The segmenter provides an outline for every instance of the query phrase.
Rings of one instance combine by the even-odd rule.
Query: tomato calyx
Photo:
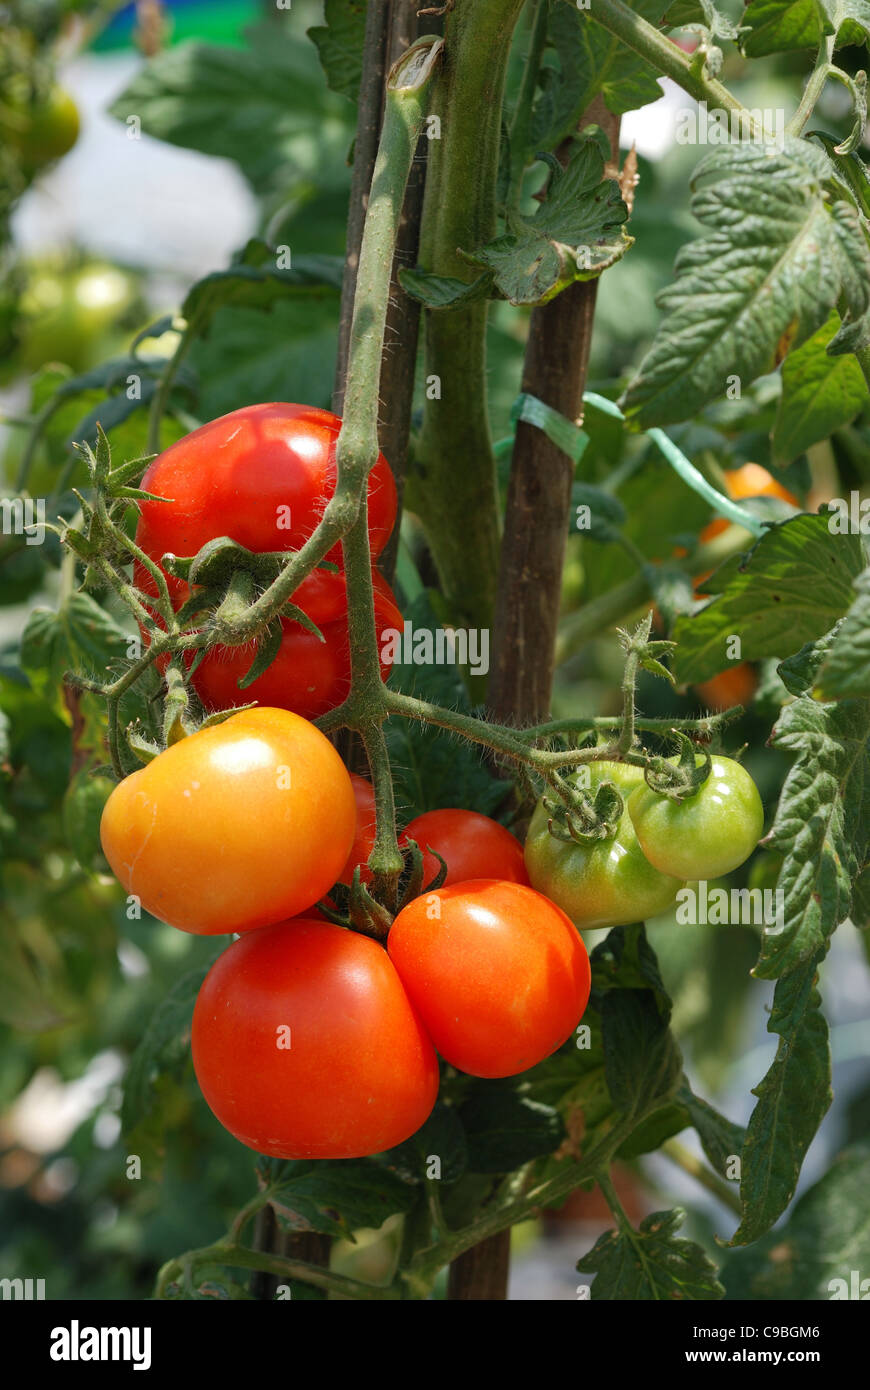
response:
[[[426,851],[438,861],[438,871],[429,883],[424,885],[425,860],[417,841],[401,836],[400,847],[405,858],[405,867],[400,878],[397,904],[395,912],[379,900],[361,878],[362,865],[356,865],[350,885],[339,880],[331,889],[330,898],[317,903],[318,910],[331,922],[369,936],[384,944],[393,921],[400,911],[417,898],[441,888],[448,873],[448,867],[442,856],[428,845]]]
[[[678,804],[697,793],[709,777],[712,767],[712,759],[707,748],[700,748],[686,735],[674,729],[673,733],[679,744],[679,753],[677,762],[660,757],[654,757],[645,765],[644,776],[646,783],[654,792]],[[696,760],[697,752],[701,755],[702,760],[699,765]]]
[[[583,844],[605,839],[611,839],[616,835],[624,809],[624,799],[612,781],[603,781],[596,786],[594,797],[578,786],[575,774],[573,779],[557,776],[554,783],[559,797],[543,796],[543,805],[549,814],[548,825],[549,833],[558,840]]]

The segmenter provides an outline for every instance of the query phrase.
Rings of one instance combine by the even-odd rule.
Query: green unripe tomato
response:
[[[658,915],[670,907],[683,884],[682,879],[659,872],[642,854],[626,806],[614,837],[582,844],[557,839],[548,832],[549,813],[541,800],[534,811],[525,843],[525,862],[532,886],[562,908],[580,930],[627,924]],[[602,762],[591,765],[591,795],[602,781],[611,781],[626,799],[643,781],[643,770],[625,764]]]
[[[732,759],[715,756],[707,779],[696,792],[679,803],[655,792],[644,783],[630,795],[628,809],[641,849],[649,861],[660,871],[695,880],[710,880],[731,872],[748,858],[762,833],[764,818],[763,805],[756,785],[746,770]],[[700,765],[703,760],[698,755],[695,762]]]
[[[76,142],[79,132],[79,114],[75,103],[70,95],[58,85],[53,85],[44,100],[31,101],[20,85],[14,85],[0,96],[0,133],[9,146],[17,151],[25,165],[37,168],[68,153]]]

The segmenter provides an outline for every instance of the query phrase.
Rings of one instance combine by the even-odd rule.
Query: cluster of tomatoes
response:
[[[289,711],[256,707],[184,738],[116,786],[104,809],[100,836],[107,859],[123,885],[150,913],[188,932],[241,934],[214,963],[196,999],[192,1035],[193,1066],[207,1103],[227,1130],[256,1151],[284,1157],[348,1158],[379,1152],[405,1140],[426,1121],[440,1084],[436,1051],[451,1065],[475,1076],[503,1076],[526,1070],[566,1042],[584,1013],[590,988],[589,960],[581,938],[561,908],[528,886],[521,846],[505,828],[483,816],[460,810],[430,812],[409,823],[404,836],[441,855],[449,869],[442,887],[413,899],[394,919],[385,948],[369,937],[324,920],[315,905],[366,861],[374,842],[374,793],[364,778],[351,778],[329,741],[311,724]],[[438,860],[427,852],[426,872],[437,870]]]
[[[270,403],[245,407],[203,425],[164,451],[146,470],[141,488],[165,501],[143,501],[136,536],[137,545],[158,567],[163,556],[193,557],[210,541],[226,536],[257,555],[297,551],[316,529],[336,485],[335,448],[342,420],[326,410],[296,404]],[[191,681],[207,710],[229,709],[247,700],[290,710],[312,720],[341,703],[350,688],[350,654],[347,625],[347,595],[340,543],[326,555],[326,566],[315,569],[292,595],[292,603],[316,625],[318,632],[291,617],[281,617],[281,643],[271,664],[241,692],[239,686],[255,658],[255,646],[211,647],[195,666]],[[368,516],[376,631],[402,630],[403,618],[391,588],[374,564],[395,526],[397,507],[395,482],[387,460],[380,454],[368,478]],[[191,596],[187,583],[163,571],[175,611]],[[157,595],[155,580],[142,564],[135,565],[134,577],[146,600]],[[389,675],[389,661],[382,661],[382,676]]]
[[[293,595],[293,602],[319,626],[320,634],[287,617],[278,658],[246,691],[258,704],[182,738],[113,788],[102,815],[101,838],[106,858],[127,892],[156,917],[188,933],[238,935],[210,969],[195,1003],[191,1041],[195,1072],[207,1103],[229,1132],[258,1152],[289,1158],[350,1158],[381,1152],[409,1138],[428,1119],[439,1089],[439,1059],[473,1077],[517,1075],[545,1059],[570,1038],[584,1014],[590,991],[590,961],[578,929],[636,921],[667,909],[686,878],[717,877],[746,859],[762,830],[762,806],[753,781],[739,765],[720,757],[699,790],[678,803],[646,786],[642,769],[620,763],[592,763],[588,791],[610,781],[624,797],[619,823],[609,838],[581,841],[550,834],[551,806],[540,800],[523,847],[504,826],[463,808],[427,812],[407,824],[400,843],[422,851],[424,890],[398,911],[384,945],[330,919],[317,907],[338,885],[367,880],[376,831],[374,792],[367,779],[350,775],[331,744],[309,720],[343,699],[350,681],[346,591],[339,546]],[[205,425],[167,450],[148,468],[142,487],[160,500],[143,501],[136,538],[141,551],[158,566],[167,555],[193,556],[210,540],[226,535],[255,555],[298,549],[312,534],[336,485],[335,445],[342,422],[325,411],[283,404],[252,406]],[[191,674],[206,707],[234,708],[252,652],[210,649]],[[380,456],[369,481],[369,528],[373,558],[380,553],[395,522],[396,494],[388,464]],[[377,607],[398,626],[403,620],[384,581],[373,571]],[[189,585],[162,569],[176,609],[191,596]],[[148,600],[156,596],[154,575],[140,562],[136,577]]]

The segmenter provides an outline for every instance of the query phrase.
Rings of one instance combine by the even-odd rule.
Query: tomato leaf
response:
[[[831,356],[827,349],[841,326],[839,316],[834,312],[822,327],[798,349],[787,356],[782,369],[782,390],[772,440],[775,459],[784,466],[821,439],[827,439],[834,430],[850,422],[870,401],[862,370],[853,354]]]
[[[399,268],[399,281],[406,294],[433,310],[449,310],[482,299],[490,298],[494,274],[490,271],[484,271],[468,282],[452,277],[437,275],[418,266],[413,268]]]
[[[788,656],[824,634],[846,612],[854,596],[853,582],[864,566],[860,537],[853,534],[840,536],[830,533],[828,516],[803,514],[771,527],[744,559],[729,566],[725,590],[694,616],[679,618],[672,633],[678,645],[674,660],[678,682],[696,684],[714,677],[730,660],[726,645],[734,634],[741,639],[741,659],[748,660]]]
[[[404,823],[427,810],[459,805],[491,816],[508,795],[509,784],[493,776],[475,746],[433,726],[394,716],[385,725],[394,779],[394,789],[398,811]],[[459,668],[450,662],[429,661],[417,665],[406,645],[401,655],[413,658],[409,662],[397,662],[392,666],[391,687],[466,714],[473,712]],[[439,625],[426,592],[405,608],[406,622],[410,623],[414,641],[429,641],[436,656]]]
[[[799,755],[786,777],[768,842],[785,856],[776,887],[783,896],[781,919],[763,930],[761,955],[753,973],[759,978],[775,978],[802,965],[826,947],[829,936],[850,911],[852,886],[867,859],[870,813],[870,700],[852,700],[825,705],[803,695],[784,707],[770,739],[773,746]]]
[[[366,19],[366,0],[325,0],[324,11],[325,25],[308,28],[307,34],[315,45],[329,86],[332,90],[356,102],[362,73],[362,58]]]
[[[734,1180],[734,1160],[740,1157],[746,1135],[744,1128],[730,1121],[707,1102],[694,1094],[685,1077],[677,1093],[676,1099],[685,1107],[689,1121],[698,1135],[703,1149],[715,1172],[725,1180]]]
[[[757,57],[803,49],[817,49],[824,36],[835,35],[835,47],[866,43],[870,30],[870,4],[865,0],[749,0],[742,22],[750,31],[744,36],[742,47],[747,56]]]
[[[165,1103],[167,1084],[179,1079],[189,1064],[191,1024],[194,1004],[208,967],[201,967],[185,974],[175,983],[155,1010],[132,1057],[124,1079],[121,1118],[122,1132],[156,1160],[162,1150],[166,1124]]]
[[[744,390],[756,377],[773,370],[785,352],[799,347],[825,323],[841,297],[856,318],[867,309],[870,284],[870,249],[855,206],[836,194],[833,166],[824,151],[804,141],[787,138],[781,148],[758,142],[730,143],[705,156],[694,173],[692,211],[711,234],[684,246],[676,260],[677,280],[658,297],[668,315],[622,400],[625,413],[643,428],[682,420],[725,391],[729,376],[737,376]]]
[[[682,1071],[682,1061],[678,1046],[650,991],[631,989],[612,989],[604,997],[600,1006],[608,1088],[616,1108],[627,1115],[638,1119],[673,1094]]]
[[[285,182],[290,169],[296,182],[344,182],[350,109],[344,98],[327,92],[308,40],[281,32],[277,40],[274,21],[247,29],[245,46],[185,42],[162,50],[139,69],[126,89],[112,104],[109,112],[124,124],[137,117],[143,134],[210,155],[234,160],[256,191],[268,190],[282,170]]]
[[[748,1245],[769,1230],[792,1200],[805,1154],[831,1103],[831,1065],[828,1030],[816,985],[818,964],[824,955],[823,951],[778,981],[767,1029],[780,1036],[776,1054],[770,1069],[752,1093],[759,1098],[750,1118],[743,1152],[740,1194],[744,1216],[729,1245]]]
[[[555,61],[543,65],[540,76],[541,93],[534,107],[531,132],[531,149],[551,149],[578,126],[581,117],[598,94],[612,113],[621,114],[660,99],[661,91],[655,70],[608,32],[588,20],[574,5],[552,5],[548,25],[548,45]],[[633,9],[654,23],[658,21],[663,7],[659,0],[634,0]]]
[[[593,1248],[580,1258],[576,1267],[579,1273],[595,1273],[596,1277],[591,1287],[592,1300],[648,1301],[677,1300],[715,1301],[723,1297],[725,1288],[718,1282],[715,1266],[700,1246],[676,1235],[686,1215],[681,1208],[666,1212],[657,1212],[643,1219],[638,1229],[610,1230],[600,1237]]]
[[[604,178],[604,157],[596,140],[590,138],[581,144],[565,169],[553,157],[547,195],[531,218],[515,214],[509,219],[507,232],[468,254],[465,258],[492,271],[496,288],[513,304],[535,304],[547,301],[573,281],[593,278],[622,257],[633,241],[622,228],[629,215],[616,181]]]
[[[364,1228],[379,1228],[390,1215],[410,1210],[416,1199],[413,1187],[371,1160],[275,1160],[260,1157],[257,1164],[257,1176],[282,1231],[312,1231],[353,1240],[355,1231]]]
[[[466,1133],[469,1170],[475,1173],[506,1173],[536,1158],[552,1153],[562,1142],[566,1134],[562,1119],[554,1108],[518,1094],[512,1086],[490,1082],[478,1083],[460,1109],[460,1117]]]
[[[870,569],[866,569],[855,581],[856,598],[843,621],[833,634],[816,679],[816,693],[825,699],[839,699],[858,696],[870,697]]]
[[[865,1198],[870,1184],[870,1146],[865,1142],[842,1152],[833,1161],[819,1181],[802,1193],[787,1223],[746,1249],[730,1250],[720,1272],[728,1299],[760,1301],[802,1301],[868,1297],[867,1271],[870,1267],[870,1209]]]
[[[439,1101],[425,1124],[409,1139],[402,1144],[377,1156],[375,1160],[393,1171],[406,1182],[419,1184],[434,1181],[453,1183],[461,1177],[468,1167],[468,1146],[464,1130],[456,1108]],[[438,1159],[437,1171],[433,1171],[433,1159]]]

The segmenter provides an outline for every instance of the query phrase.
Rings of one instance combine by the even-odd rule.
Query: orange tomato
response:
[[[333,746],[320,731],[292,711],[258,706],[181,740],[114,787],[103,812],[100,837],[107,860],[128,894],[137,896],[145,910],[179,929],[198,934],[244,932],[299,914],[327,893],[346,861],[355,834],[356,812],[351,779]]]

